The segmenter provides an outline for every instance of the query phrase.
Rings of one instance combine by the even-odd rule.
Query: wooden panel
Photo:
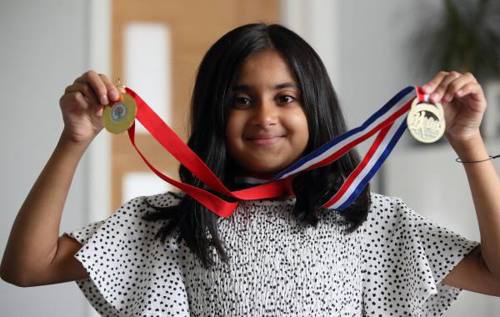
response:
[[[205,1],[185,0],[181,1],[171,0],[150,0],[146,1],[128,0],[114,0],[112,4],[112,76],[114,80],[121,78],[126,83],[123,66],[124,60],[124,40],[123,36],[126,25],[132,22],[148,22],[163,23],[167,25],[171,33],[171,76],[172,80],[171,95],[171,126],[185,141],[187,138],[187,125],[190,99],[197,68],[206,50],[221,36],[231,29],[239,25],[255,22],[277,22],[279,15],[279,0],[227,0]],[[121,192],[123,177],[129,171],[148,171],[149,169],[142,161],[129,142],[126,133],[112,137],[112,155],[111,210],[118,208],[122,203],[122,196]],[[137,135],[137,143],[148,159],[159,169],[165,173],[177,179],[178,163],[149,135]]]

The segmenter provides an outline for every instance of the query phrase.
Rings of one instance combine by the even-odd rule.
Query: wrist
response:
[[[88,146],[91,143],[92,139],[86,140],[75,140],[65,128],[61,133],[58,144],[57,146],[62,148],[69,149],[84,151]]]
[[[458,156],[459,159],[463,161],[472,161],[483,160],[489,158],[489,154],[488,153],[482,137],[479,133],[472,137],[465,139],[458,139],[460,140],[449,138],[448,140],[450,144],[453,148]]]

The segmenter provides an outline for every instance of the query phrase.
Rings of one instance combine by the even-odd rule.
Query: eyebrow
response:
[[[274,86],[273,87],[274,90],[277,90],[285,88],[294,88],[298,89],[298,87],[296,83],[290,82],[284,82],[286,83],[281,83]],[[237,85],[232,88],[233,91],[246,91],[251,90],[251,86],[249,85],[243,84],[239,84],[241,85]]]

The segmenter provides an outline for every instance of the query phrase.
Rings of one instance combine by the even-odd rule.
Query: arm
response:
[[[500,180],[492,162],[488,160],[480,163],[463,163],[467,177],[478,221],[481,240],[481,245],[461,261],[447,276],[443,282],[448,285],[490,295],[500,296]],[[474,161],[483,160],[489,156],[479,130],[480,125],[486,106],[486,102],[482,89],[475,79],[471,74],[447,73],[441,72],[426,87],[431,94],[431,99],[436,102],[443,101],[445,105],[445,114],[447,126],[446,137],[462,161]]]
[[[477,216],[481,239],[481,246],[472,252],[453,269],[445,279],[443,283],[453,286],[491,295],[500,296],[500,181],[498,175],[491,161],[464,164]],[[456,142],[451,144],[459,156],[464,161],[481,160],[489,156],[483,141],[480,136],[469,142]]]
[[[79,248],[78,243],[71,243],[67,237],[59,237],[59,228],[64,204],[77,166],[87,146],[70,141],[63,134],[52,155],[31,190],[20,210],[13,225],[9,239],[2,261],[1,270],[2,278],[7,281],[20,286],[36,285],[84,278],[86,273],[82,266],[72,256]]]
[[[89,144],[102,128],[101,118],[102,114],[102,104],[108,104],[107,94],[112,101],[118,99],[118,93],[106,77],[92,72],[88,72],[76,80],[73,84],[68,87],[60,101],[65,126],[55,150],[38,178],[20,209],[12,228],[2,261],[0,271],[1,278],[18,286],[29,286],[54,283],[85,278],[87,274],[84,268],[73,256],[81,247],[79,243],[66,236],[59,237],[59,228],[63,209],[77,165]]]
[[[500,296],[500,180],[494,166],[490,160],[485,162],[464,164],[465,171],[467,176],[477,216],[481,240],[481,245],[455,267],[444,281],[446,284],[486,294]],[[481,160],[489,156],[481,136],[469,142],[461,143],[451,143],[455,150],[461,159],[465,161]]]

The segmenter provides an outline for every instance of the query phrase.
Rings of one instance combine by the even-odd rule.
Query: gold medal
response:
[[[137,106],[133,98],[128,93],[123,93],[119,101],[111,105],[104,106],[103,120],[104,126],[109,132],[113,133],[118,134],[129,129],[132,125],[135,119],[137,111]]]
[[[412,103],[411,108],[407,117],[407,125],[411,135],[417,140],[424,143],[432,143],[437,141],[444,135],[445,129],[445,125],[444,112],[441,104],[438,103],[434,104],[423,102],[419,102],[418,98],[415,98]]]

